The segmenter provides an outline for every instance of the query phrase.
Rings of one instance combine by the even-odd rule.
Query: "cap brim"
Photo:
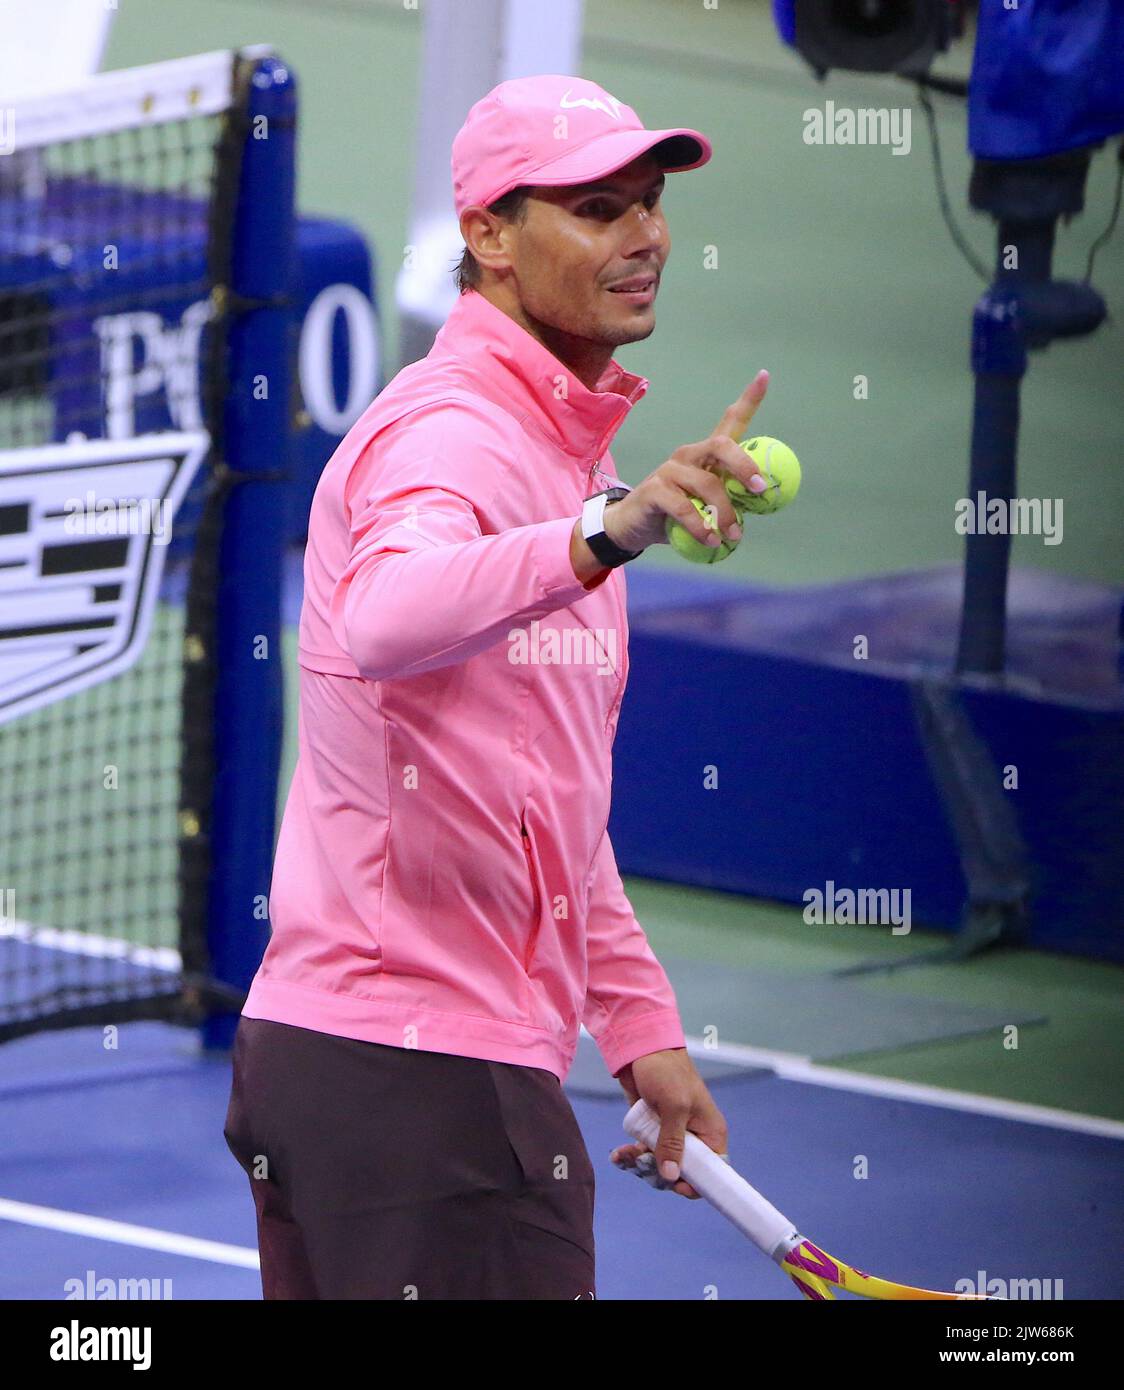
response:
[[[712,156],[712,145],[701,133],[688,129],[678,129],[662,133],[664,137],[652,148],[666,172],[681,172],[706,165]]]
[[[614,172],[646,153],[653,153],[666,173],[685,171],[706,165],[712,155],[712,144],[700,132],[686,128],[677,129],[625,131],[607,134],[524,175],[519,185],[557,187],[593,182]]]

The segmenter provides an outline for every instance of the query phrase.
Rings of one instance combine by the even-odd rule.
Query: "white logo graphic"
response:
[[[112,439],[130,439],[137,433],[137,410],[164,401],[174,429],[190,432],[202,428],[202,409],[199,393],[200,338],[214,311],[209,300],[189,304],[177,322],[167,322],[156,312],[138,311],[100,317],[93,324],[99,340],[104,391],[105,435]],[[310,304],[301,327],[299,349],[300,382],[305,405],[315,424],[329,434],[343,436],[376,395],[380,366],[377,322],[371,300],[356,287],[345,282],[326,286]],[[342,404],[337,401],[335,377],[340,342],[347,345],[347,373]],[[342,337],[335,334],[338,319]]]
[[[299,378],[305,406],[315,423],[329,434],[344,435],[369,405],[377,391],[380,364],[378,339],[372,303],[356,286],[345,283],[329,285],[317,295],[308,308],[301,330],[299,349]],[[344,403],[337,404],[333,378],[336,359],[333,349],[333,335],[337,318],[341,318],[348,345],[348,376]]]
[[[600,110],[615,120],[620,120],[620,109],[622,104],[615,98],[608,96],[608,102],[611,103],[611,108],[598,98],[588,98],[584,97],[570,100],[570,90],[569,88],[560,101],[560,109],[571,109],[583,107],[593,110]]]
[[[86,441],[7,451],[0,455],[0,694],[0,724],[125,671],[136,661],[145,646],[168,552],[153,529],[127,526],[76,537],[66,506],[78,495],[107,500],[110,518],[119,499],[142,500],[169,525],[208,449],[209,438],[202,432],[147,435],[128,441]]]
[[[157,392],[163,391],[174,428],[191,432],[202,428],[202,413],[198,392],[199,345],[203,329],[214,312],[209,301],[195,302],[184,311],[179,324],[166,324],[160,314],[148,310],[101,317],[93,325],[101,344],[101,372],[104,383],[105,433],[109,439],[130,439],[136,435],[136,405]]]

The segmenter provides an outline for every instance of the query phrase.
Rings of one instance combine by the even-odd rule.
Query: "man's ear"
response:
[[[512,260],[510,245],[513,224],[480,206],[465,208],[459,219],[461,234],[467,248],[481,267],[497,271],[511,268]]]

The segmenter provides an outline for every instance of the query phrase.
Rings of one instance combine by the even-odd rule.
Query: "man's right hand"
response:
[[[666,524],[669,516],[703,544],[717,546],[722,542],[717,532],[710,530],[690,499],[697,496],[710,511],[724,536],[732,540],[740,539],[736,513],[724,487],[723,474],[738,477],[752,493],[763,492],[768,485],[752,460],[738,445],[766,393],[769,379],[768,371],[762,370],[723,414],[712,436],[700,442],[682,446],[624,498],[604,510],[605,535],[625,550],[640,551],[654,544],[667,543]]]

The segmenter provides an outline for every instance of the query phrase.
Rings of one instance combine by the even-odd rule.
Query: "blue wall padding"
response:
[[[915,661],[864,663],[845,655],[839,633],[866,632],[874,650],[909,650],[908,629],[923,621],[894,588],[914,593],[917,575],[863,581],[863,615],[856,623],[857,586],[841,585],[801,591],[722,587],[654,576],[651,595],[642,571],[630,577],[630,676],[615,746],[611,834],[621,872],[803,904],[809,888],[909,888],[913,924],[952,928],[960,922],[967,892],[953,832],[926,758],[911,702],[909,678],[921,669]],[[1046,698],[974,689],[964,692],[964,707],[997,766],[1015,765],[1019,787],[1009,792],[1032,863],[1034,917],[1029,944],[1124,961],[1124,698],[1086,700],[1072,690]],[[808,637],[778,650],[785,612]],[[917,635],[933,673],[942,669],[931,632]],[[704,771],[717,767],[717,789],[704,788]],[[955,623],[940,638],[951,649]],[[834,604],[840,622],[823,621]]]

